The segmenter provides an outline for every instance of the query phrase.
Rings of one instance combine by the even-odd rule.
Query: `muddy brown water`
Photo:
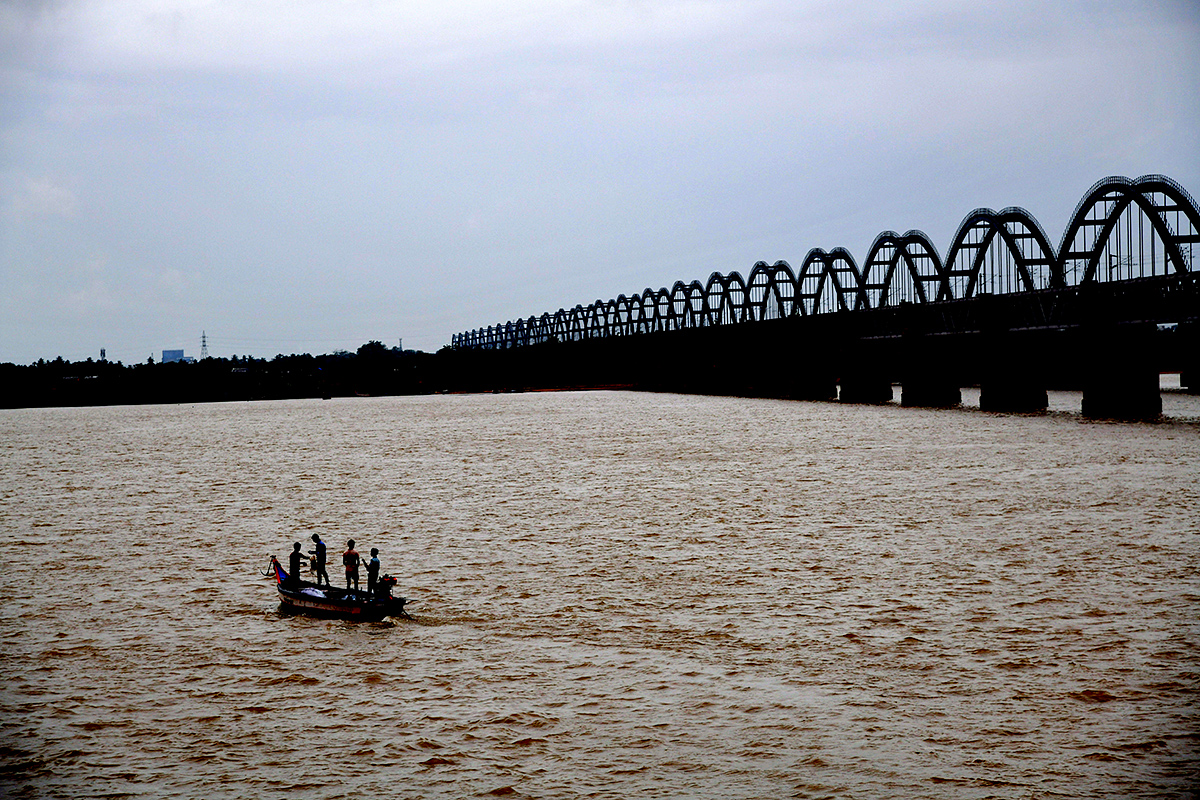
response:
[[[1200,398],[1165,394],[1166,419],[1156,423],[1092,422],[1078,416],[1078,395],[1053,393],[1049,414],[1016,415],[614,392],[0,411],[0,519],[6,576],[0,591],[0,794],[11,797],[614,798],[918,798],[1195,797],[1200,775]],[[259,572],[317,531],[337,554],[349,538],[378,549],[417,618],[364,624],[280,616],[272,583]]]

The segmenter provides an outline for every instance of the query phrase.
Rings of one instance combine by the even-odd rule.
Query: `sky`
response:
[[[1057,244],[1075,206],[1093,183],[1109,175],[1167,174],[1200,196],[1200,4],[1192,0],[889,1],[741,0],[438,0],[0,0],[0,362],[98,358],[134,363],[176,348],[198,357],[203,333],[212,356],[328,353],[374,341],[432,353],[464,331],[633,293],[784,260],[797,268],[810,248],[846,247],[861,264],[879,231],[922,229],[944,254],[961,219],[976,207],[1024,206]]]

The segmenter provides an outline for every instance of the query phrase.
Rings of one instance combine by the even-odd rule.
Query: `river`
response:
[[[1113,423],[1080,418],[1077,393],[1052,393],[1049,414],[995,415],[973,408],[933,410],[623,392],[562,393],[0,411],[0,522],[7,574],[0,593],[0,794],[8,797],[303,798],[1051,798],[1055,797],[1196,798],[1200,760],[1200,398],[1167,392],[1161,422]],[[379,552],[416,618],[357,624],[282,616],[265,565],[317,531],[336,560],[348,537]]]

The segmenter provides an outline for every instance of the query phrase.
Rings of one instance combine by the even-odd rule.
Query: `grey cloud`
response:
[[[38,226],[9,212],[0,223],[0,294],[55,296],[90,263],[103,263],[109,296],[172,274],[182,277],[144,313],[95,310],[68,325],[69,310],[0,324],[0,361],[74,353],[95,340],[138,353],[209,330],[262,343],[268,356],[299,343],[374,338],[434,349],[460,330],[783,258],[798,263],[809,247],[848,246],[859,258],[877,231],[921,227],[943,247],[962,216],[974,206],[1026,205],[1055,237],[1083,190],[1103,174],[1162,171],[1200,191],[1200,48],[1196,12],[1183,3],[1012,3],[996,6],[929,1],[917,3],[658,3],[385,4],[267,3],[156,4],[83,2],[30,10],[27,23],[0,16],[0,42],[22,40],[22,52],[0,49],[0,182],[10,206],[45,209]]]

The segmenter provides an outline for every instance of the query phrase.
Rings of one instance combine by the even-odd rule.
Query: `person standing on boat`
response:
[[[304,555],[301,551],[301,546],[300,542],[295,542],[293,551],[289,554],[289,567],[287,583],[292,587],[299,587],[301,581],[300,576],[301,563],[304,559]]]
[[[352,581],[355,592],[359,589],[359,571],[360,557],[355,549],[355,543],[352,539],[347,541],[348,546],[342,557],[346,572],[346,587],[348,592],[350,590]]]
[[[367,573],[367,592],[369,597],[374,597],[376,593],[380,568],[380,561],[378,557],[378,548],[371,548],[371,559],[366,563]]]
[[[315,549],[309,552],[315,556],[317,568],[316,582],[319,587],[323,576],[326,587],[330,585],[329,577],[326,570],[327,556],[327,549],[325,544],[320,538],[318,534],[314,533],[311,538],[315,545]]]

